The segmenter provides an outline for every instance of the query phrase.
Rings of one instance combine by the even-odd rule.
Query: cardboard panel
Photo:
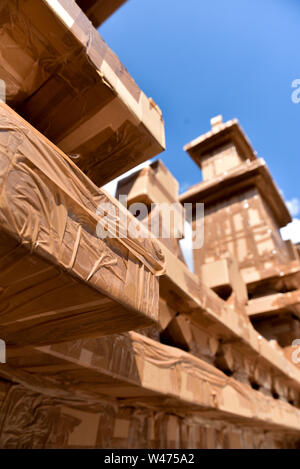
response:
[[[285,244],[280,236],[278,228],[265,202],[256,188],[252,188],[216,203],[205,207],[205,217],[204,221],[205,237],[203,249],[194,250],[194,261],[195,271],[201,273],[202,264],[214,262],[230,254],[236,258],[245,282],[250,278],[261,275],[266,271],[278,265],[287,264],[291,259]]]
[[[123,406],[129,403],[134,407],[144,404],[165,412],[169,409],[176,413],[199,413],[203,418],[207,414],[211,419],[233,421],[241,425],[254,424],[266,429],[300,432],[300,410],[289,404],[265,395],[227,376],[213,366],[183,351],[160,344],[136,333],[131,332],[123,335],[40,348],[39,351],[24,353],[15,356],[16,369],[12,367],[6,371],[17,381],[21,381],[38,393],[39,386],[48,396],[53,395],[59,390],[79,401],[97,402],[97,396],[103,401],[107,395],[113,403],[115,398],[122,397]],[[9,362],[13,362],[12,355]]]
[[[196,270],[200,272],[200,277],[205,284],[216,292],[220,296],[225,299],[227,299],[234,292],[237,299],[241,305],[248,303],[248,295],[246,286],[243,280],[236,260],[229,255],[227,258],[206,264],[201,264],[199,270],[199,263]]]
[[[1,424],[0,449],[62,448],[141,449],[206,449],[210,448],[223,449],[273,449],[286,448],[295,449],[299,447],[299,435],[295,432],[286,430],[277,432],[261,425],[253,426],[237,425],[237,420],[230,422],[211,418],[203,413],[185,414],[166,407],[164,410],[131,402],[114,402],[105,399],[91,403],[85,403],[53,398],[29,390],[21,386],[11,386],[6,392],[0,414]],[[117,452],[107,451],[109,463],[135,466],[137,456],[121,455]],[[187,461],[192,459],[186,454]]]
[[[0,230],[0,250],[1,268],[0,279],[2,304],[0,317],[1,337],[9,343],[28,344],[53,342],[83,336],[105,334],[149,325],[158,318],[158,277],[164,270],[163,256],[159,247],[142,225],[139,239],[126,236],[124,215],[137,222],[115,199],[99,189],[58,149],[21,118],[4,103],[0,103],[0,159],[1,163],[0,184],[1,191]],[[107,203],[116,212],[108,218],[97,211],[98,203]],[[111,235],[105,238],[97,236],[99,226]]]

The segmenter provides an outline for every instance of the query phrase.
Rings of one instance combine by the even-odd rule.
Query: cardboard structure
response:
[[[120,221],[125,210],[117,201],[95,186],[77,167],[74,163],[37,131],[28,124],[5,104],[0,102],[1,202],[0,222],[1,278],[1,295],[2,303],[0,323],[2,339],[11,344],[51,343],[80,336],[110,334],[118,328],[122,331],[150,324],[158,318],[158,276],[164,269],[163,256],[155,240],[145,238],[141,241],[122,236],[126,226]],[[109,220],[98,211],[99,204],[111,204],[117,214]],[[102,238],[98,237],[99,229],[108,224],[108,232],[117,236]]]
[[[163,150],[165,145],[162,115],[156,104],[144,95],[93,26],[101,24],[124,1],[90,0],[4,0],[0,6],[0,79],[6,83],[7,104],[0,103],[0,333],[0,448],[300,448],[300,352],[298,358],[300,266],[298,247],[281,239],[279,229],[290,221],[290,216],[263,159],[258,158],[236,119],[225,124],[220,117],[212,119],[212,129],[185,148],[202,170],[204,180],[179,197],[179,184],[160,159],[119,182],[115,199],[98,187]],[[204,246],[194,250],[194,273],[186,265],[180,243],[192,214],[192,229],[198,229],[195,210],[186,214],[182,202],[205,203]],[[126,202],[117,200],[121,195],[127,198]],[[167,216],[169,233],[165,237]]]
[[[258,158],[236,119],[225,123],[220,116],[211,120],[212,130],[184,147],[203,171],[203,181],[190,189],[180,197],[181,202],[205,203],[205,240],[204,249],[194,250],[194,262],[195,270],[198,274],[229,254],[237,260],[243,278],[247,286],[249,301],[247,308],[248,313],[257,330],[269,338],[277,339],[282,346],[289,346],[291,339],[298,327],[299,293],[299,277],[300,259],[296,248],[291,241],[283,241],[279,230],[292,220],[279,191],[274,182],[263,159]],[[282,334],[273,327],[279,315],[289,332]]]

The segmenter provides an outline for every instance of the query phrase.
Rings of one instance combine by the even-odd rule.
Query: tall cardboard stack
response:
[[[179,198],[177,181],[160,160],[120,181],[116,196],[127,196],[127,207],[98,187],[160,152],[164,147],[164,125],[159,107],[145,96],[91,24],[100,25],[123,1],[9,0],[0,4],[0,78],[6,82],[7,104],[0,103],[0,184],[1,190],[0,233],[1,291],[0,338],[6,340],[6,364],[0,364],[0,448],[297,448],[300,443],[300,370],[293,362],[290,349],[282,350],[296,334],[300,267],[297,249],[281,240],[278,229],[291,219],[263,162],[257,158],[236,120],[223,125],[219,117],[213,120],[213,130],[190,145],[187,150],[203,170],[204,181]],[[185,236],[184,202],[206,202],[204,247],[194,252],[195,273],[191,272],[184,261],[179,241]],[[168,236],[156,231],[153,219],[163,220],[175,206]],[[125,232],[131,221],[141,235],[137,238]],[[97,234],[100,228],[116,235],[103,238]],[[109,204],[115,215],[98,209]],[[146,215],[139,213],[142,202],[149,210]]]
[[[248,295],[247,312],[256,329],[269,340],[275,340],[283,347],[288,347],[299,334],[300,322],[300,261],[297,249],[290,241],[283,241],[279,230],[291,221],[291,217],[279,191],[274,182],[263,159],[257,157],[236,119],[223,124],[221,115],[211,120],[212,130],[184,147],[201,168],[203,175],[203,182],[191,188],[181,196],[181,202],[205,202],[205,242],[204,249],[194,250],[194,258],[195,272],[199,274],[229,254],[235,258],[247,287]]]

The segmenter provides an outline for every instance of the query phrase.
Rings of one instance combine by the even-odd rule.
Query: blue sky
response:
[[[157,103],[162,110],[165,121],[167,149],[160,157],[179,181],[183,190],[201,180],[201,172],[183,150],[183,145],[210,129],[210,117],[221,113],[225,121],[237,117],[260,157],[265,159],[277,184],[282,191],[296,220],[290,230],[294,240],[300,239],[300,195],[299,172],[300,142],[300,104],[294,104],[291,98],[293,80],[300,78],[299,51],[300,2],[296,0],[130,0],[99,29],[102,36],[119,57],[143,91]]]

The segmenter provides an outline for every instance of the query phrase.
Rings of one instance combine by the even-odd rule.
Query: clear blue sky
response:
[[[272,174],[287,200],[300,199],[299,165],[300,149],[300,104],[294,104],[291,99],[293,79],[300,78],[299,42],[300,20],[300,0],[130,0],[100,28],[100,32],[110,47],[115,51],[143,91],[154,99],[162,110],[165,121],[167,150],[160,156],[184,188],[201,180],[200,170],[182,149],[183,145],[210,128],[209,120],[213,115],[222,114],[225,120],[237,117],[259,155],[266,160]],[[294,215],[300,217],[295,206]]]

